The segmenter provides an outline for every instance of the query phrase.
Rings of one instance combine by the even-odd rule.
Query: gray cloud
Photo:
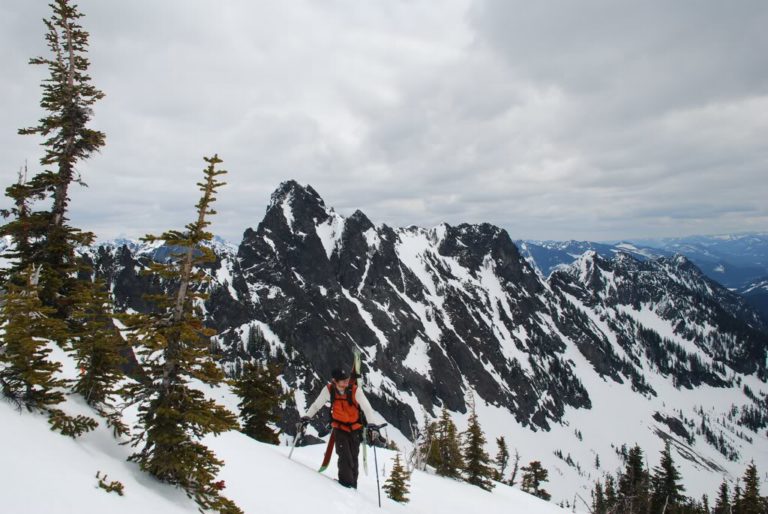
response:
[[[342,213],[362,209],[372,220],[397,225],[488,221],[506,227],[514,237],[610,239],[767,229],[768,223],[767,136],[768,70],[764,65],[768,8],[759,2],[614,2],[594,0],[537,4],[503,0],[449,0],[436,6],[426,0],[364,3],[347,0],[290,2],[106,2],[80,1],[91,36],[92,77],[108,95],[97,107],[94,125],[108,133],[107,148],[80,168],[90,187],[74,193],[72,221],[105,237],[141,235],[183,225],[191,218],[203,156],[217,151],[225,160],[229,185],[221,191],[214,231],[232,240],[259,221],[276,184],[291,177],[311,185]],[[42,17],[48,15],[44,3],[9,0],[0,7],[0,100],[4,119],[0,131],[1,180],[8,184],[25,158],[34,164],[40,153],[35,138],[16,136],[16,128],[35,123],[42,71],[26,65],[27,58],[44,52]]]

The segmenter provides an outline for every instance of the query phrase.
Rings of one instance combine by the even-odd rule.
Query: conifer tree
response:
[[[612,475],[606,476],[604,491],[605,499],[605,508],[608,513],[612,512],[618,501],[617,497],[615,481]]]
[[[0,354],[0,386],[3,396],[19,408],[24,407],[30,411],[40,411],[48,413],[50,426],[65,435],[75,437],[96,427],[96,422],[91,418],[80,415],[71,417],[56,407],[65,400],[63,389],[67,386],[67,381],[57,376],[62,365],[49,359],[51,350],[48,346],[50,339],[61,339],[68,328],[64,322],[52,316],[54,309],[43,305],[39,297],[38,272],[30,268],[19,275],[18,279],[9,280],[5,285],[6,290],[0,311],[0,324],[4,329],[2,350]]]
[[[605,496],[603,492],[603,487],[599,479],[595,484],[594,490],[592,492],[592,514],[607,514],[607,508],[606,503]]]
[[[498,481],[502,481],[509,461],[509,452],[504,438],[505,437],[501,436],[496,439],[498,451],[495,461],[498,468],[495,474],[494,479]]]
[[[651,480],[652,491],[651,498],[651,512],[665,512],[671,514],[678,512],[678,509],[682,504],[685,498],[682,493],[685,489],[679,482],[681,477],[673,462],[670,445],[667,441],[661,455],[660,465],[654,469],[654,474]]]
[[[552,496],[544,489],[540,487],[543,483],[548,481],[548,471],[542,465],[540,461],[532,461],[529,465],[521,468],[523,473],[521,489],[528,493],[548,501]]]
[[[447,408],[443,407],[440,418],[437,423],[435,450],[439,453],[439,460],[435,463],[436,473],[442,476],[453,478],[461,478],[461,471],[464,467],[459,438],[458,431],[450,416]]]
[[[208,164],[204,172],[204,180],[198,184],[203,196],[197,204],[197,220],[187,225],[185,231],[169,231],[159,237],[147,236],[146,241],[164,241],[167,246],[177,250],[169,262],[151,264],[151,271],[169,283],[176,285],[175,295],[147,295],[147,300],[155,306],[154,312],[125,317],[129,337],[143,359],[143,368],[148,378],[146,382],[136,384],[130,392],[132,398],[139,403],[139,423],[133,439],[134,446],[144,443],[143,447],[129,458],[158,479],[181,487],[203,508],[227,513],[242,512],[232,501],[222,496],[214,480],[223,462],[199,440],[207,434],[217,434],[237,427],[236,416],[189,385],[192,378],[213,386],[223,383],[224,375],[210,357],[209,346],[213,331],[204,327],[197,305],[206,297],[199,290],[208,277],[198,266],[214,259],[213,251],[201,243],[212,240],[207,217],[215,213],[211,206],[215,199],[215,191],[224,184],[217,179],[226,171],[215,169],[221,160],[214,156],[205,160]]]
[[[740,514],[762,514],[762,500],[759,491],[759,481],[757,469],[753,460],[748,466],[743,477],[744,487],[739,506]]]
[[[729,514],[731,509],[729,494],[728,485],[725,479],[723,479],[718,491],[717,499],[713,510],[713,514]]]
[[[644,465],[642,448],[636,445],[629,450],[624,472],[620,476],[618,482],[617,502],[621,505],[622,511],[631,514],[638,514],[647,510],[649,499],[649,475]]]
[[[242,432],[256,440],[276,445],[280,442],[277,434],[270,425],[276,423],[281,419],[278,410],[280,406],[287,398],[279,379],[280,370],[276,365],[263,365],[246,362],[243,368],[242,376],[238,379],[233,381],[233,390],[240,399],[239,408],[242,421]]]
[[[516,447],[515,452],[513,460],[512,470],[509,481],[507,483],[511,486],[515,486],[517,481],[517,475],[519,471],[519,464],[520,456]]]
[[[419,449],[420,455],[420,462],[424,464],[422,470],[426,470],[426,466],[431,466],[436,469],[440,468],[441,457],[438,439],[438,422],[430,422],[425,413],[424,424],[425,422],[424,435]]]
[[[741,486],[738,478],[734,487],[733,497],[731,503],[731,510],[732,514],[742,514],[741,510],[742,494]]]
[[[468,428],[464,434],[463,449],[464,473],[466,481],[483,489],[489,491],[493,489],[495,485],[492,480],[495,475],[495,471],[490,464],[490,458],[488,454],[485,450],[486,439],[479,422],[475,407],[474,401],[470,402],[471,409],[468,424]]]
[[[46,40],[50,56],[32,58],[29,64],[46,66],[50,75],[42,85],[43,93],[40,105],[46,113],[35,126],[19,130],[20,134],[42,135],[44,151],[41,163],[44,169],[29,180],[23,179],[5,191],[16,206],[4,216],[15,215],[15,219],[0,228],[0,235],[11,235],[14,241],[14,272],[31,266],[41,269],[41,299],[45,305],[56,307],[58,317],[64,318],[69,311],[70,296],[75,279],[72,274],[77,268],[74,251],[76,246],[90,244],[94,235],[66,225],[70,186],[74,183],[82,183],[75,166],[105,145],[105,134],[87,127],[92,117],[92,106],[105,95],[89,82],[87,52],[89,35],[78,22],[84,15],[68,0],[55,0],[51,5],[54,14],[44,21],[47,28]],[[32,203],[51,197],[52,205],[49,210],[34,210]]]
[[[74,391],[82,395],[86,402],[104,417],[116,436],[128,434],[128,430],[114,404],[115,397],[119,394],[118,388],[120,380],[124,377],[120,367],[125,360],[120,351],[124,343],[112,320],[112,303],[104,283],[100,281],[94,283],[82,280],[77,283],[71,315],[70,325],[75,327],[73,334],[72,345],[75,360],[79,370],[79,376],[73,387]]]
[[[409,491],[409,487],[410,473],[404,467],[401,461],[399,452],[396,456],[394,464],[389,476],[382,487],[389,498],[400,503],[406,503],[410,501],[407,497]]]

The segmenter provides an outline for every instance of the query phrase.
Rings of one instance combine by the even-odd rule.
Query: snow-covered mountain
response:
[[[636,246],[633,254],[610,250],[610,260],[594,251],[582,252],[575,262],[554,272],[548,279],[537,273],[505,231],[489,224],[398,228],[375,224],[359,211],[344,217],[327,206],[315,190],[290,181],[277,188],[261,223],[246,232],[236,253],[224,244],[209,269],[212,280],[205,306],[210,324],[219,330],[218,343],[226,364],[235,371],[244,359],[263,358],[280,361],[300,409],[316,394],[334,367],[350,363],[353,347],[362,349],[371,402],[406,441],[426,415],[433,418],[444,405],[461,425],[466,422],[467,403],[473,395],[490,441],[503,434],[525,463],[536,458],[550,468],[554,499],[572,499],[576,491],[585,497],[595,478],[619,466],[621,445],[641,443],[652,461],[665,440],[672,441],[691,495],[713,494],[723,474],[733,477],[742,473],[744,462],[752,458],[763,468],[768,465],[766,359],[768,340],[766,323],[738,296],[708,278],[689,260],[680,256],[655,259]],[[158,258],[157,249],[107,245],[90,253],[98,274],[107,278],[121,308],[146,309],[140,294],[160,286],[139,273],[149,259]],[[299,413],[292,409],[285,413],[284,426],[290,429]]]
[[[620,253],[628,254],[639,260],[656,259],[663,257],[672,257],[674,253],[658,249],[626,242],[621,242],[613,244],[571,240],[567,241],[527,241],[519,240],[515,242],[519,247],[522,254],[543,276],[547,277],[554,271],[568,266],[588,251],[592,251],[604,258],[609,259]]]
[[[755,280],[749,283],[740,289],[738,291],[753,308],[762,314],[764,319],[768,320],[768,275]]]
[[[768,233],[748,233],[711,236],[695,236],[679,238],[670,238],[639,240],[634,241],[638,244],[654,247],[668,252],[684,254],[710,277],[731,288],[741,288],[759,278],[768,275]]]

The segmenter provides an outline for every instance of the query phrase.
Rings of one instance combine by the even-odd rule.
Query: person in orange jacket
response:
[[[357,488],[359,447],[362,439],[362,430],[364,426],[361,412],[363,413],[374,438],[378,438],[378,430],[386,425],[382,417],[372,409],[368,400],[355,381],[351,380],[349,374],[338,368],[332,371],[332,380],[321,392],[317,398],[310,406],[301,420],[306,424],[327,402],[331,402],[331,416],[332,436],[335,440],[335,450],[338,457],[338,480],[341,485],[350,488]]]

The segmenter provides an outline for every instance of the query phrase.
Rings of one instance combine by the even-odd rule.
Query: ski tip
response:
[[[318,472],[323,473],[327,468],[327,466],[321,466],[318,471]]]

